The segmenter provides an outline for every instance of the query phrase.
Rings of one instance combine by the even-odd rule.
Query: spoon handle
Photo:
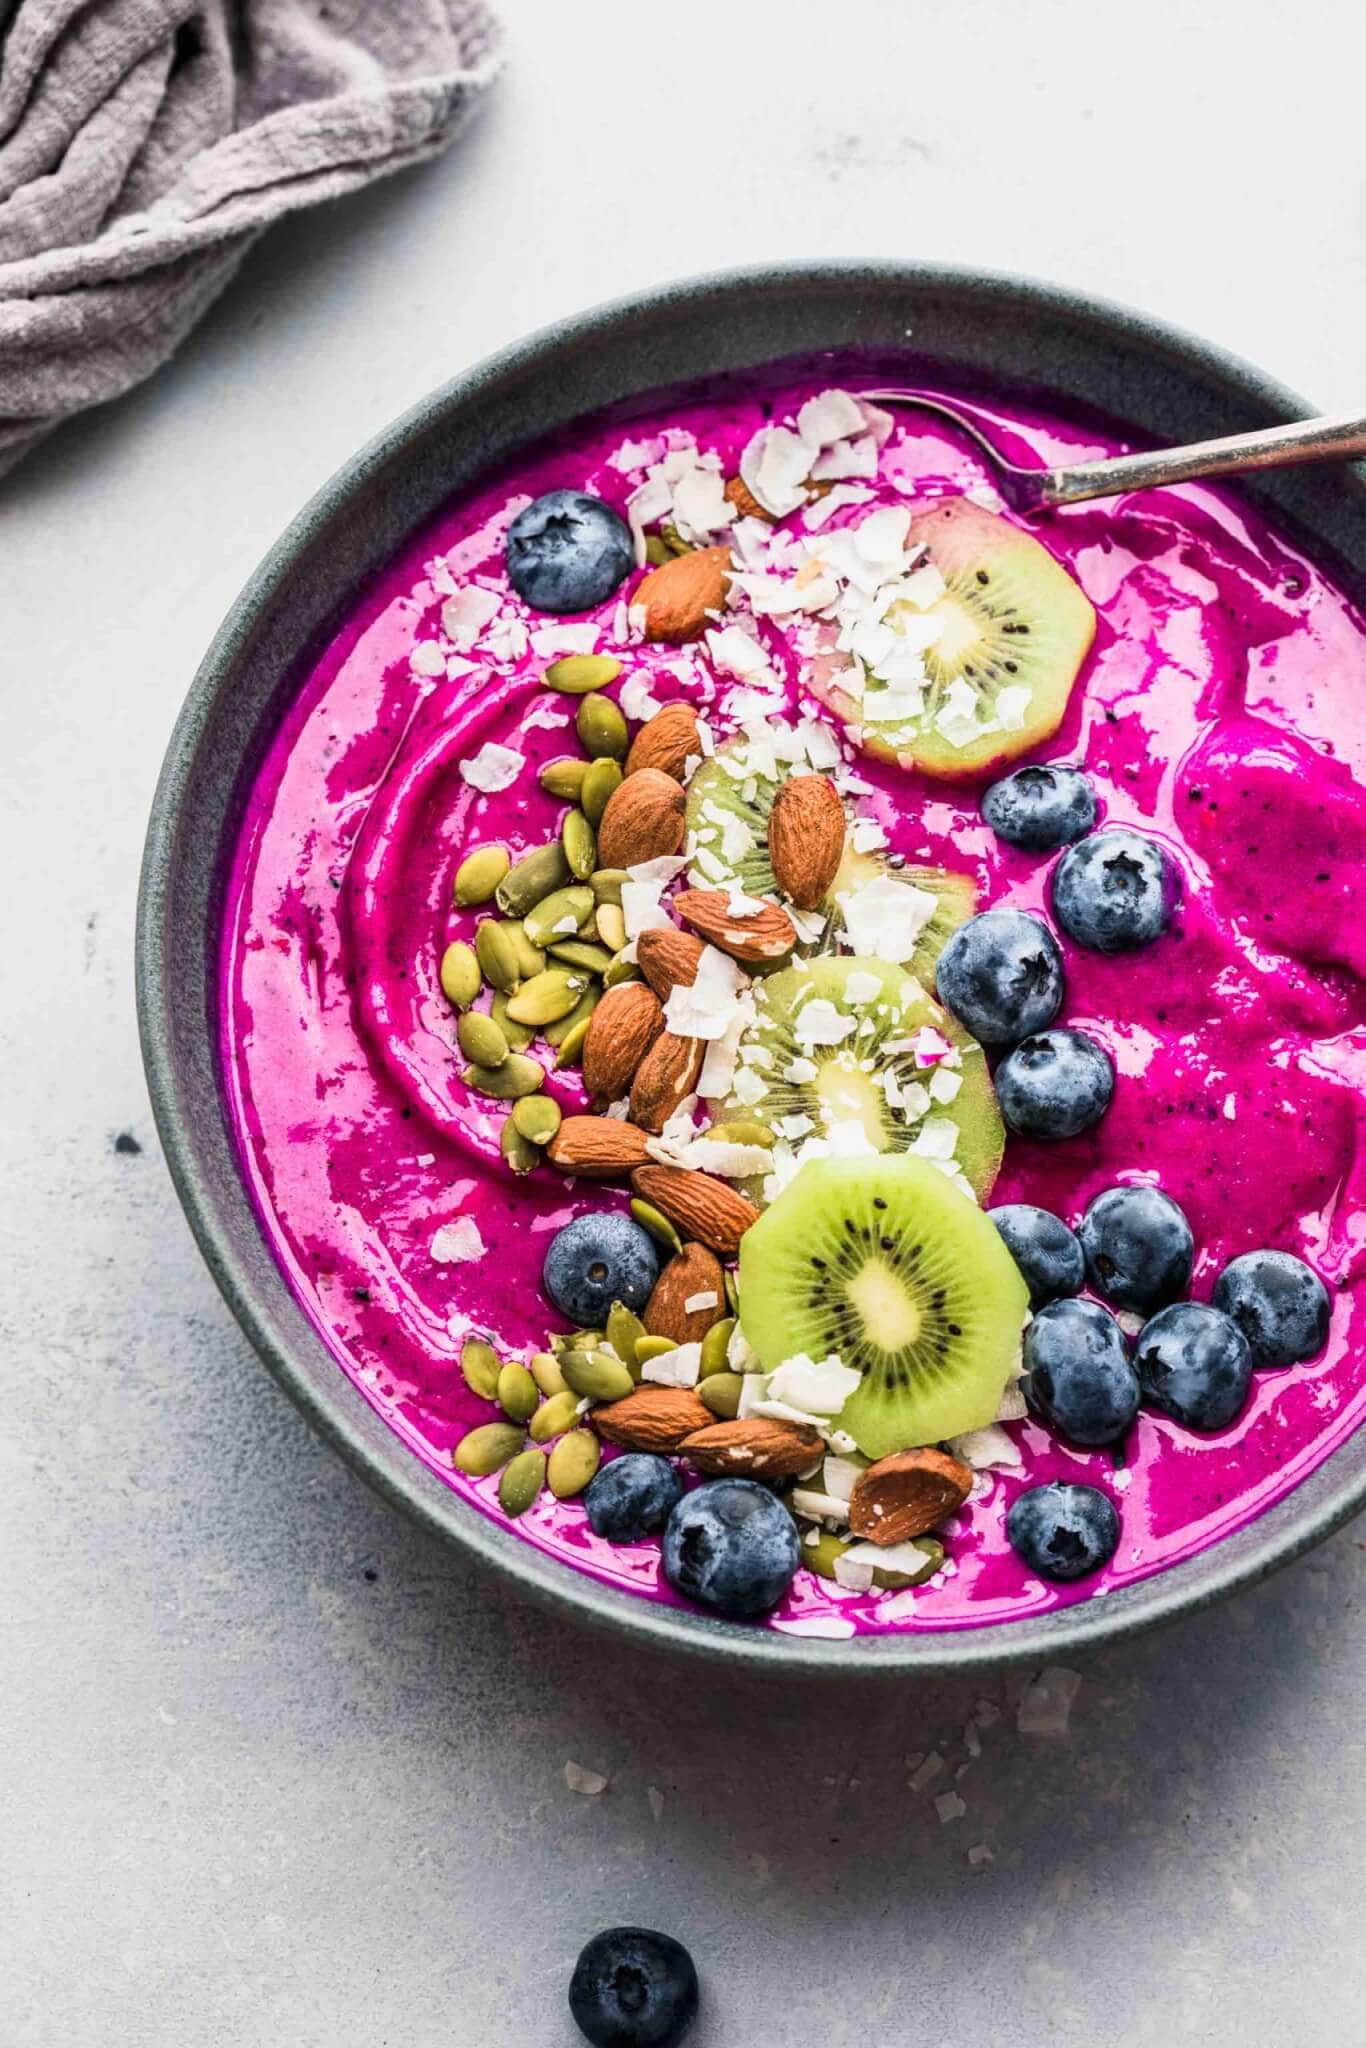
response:
[[[1141,453],[1031,474],[1030,496],[1035,504],[1062,505],[1147,487],[1334,458],[1366,457],[1366,419],[1359,417],[1319,417],[1310,420],[1203,441],[1178,448]]]

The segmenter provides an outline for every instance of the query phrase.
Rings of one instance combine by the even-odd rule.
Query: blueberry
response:
[[[1112,1188],[1096,1198],[1085,1212],[1079,1232],[1090,1281],[1095,1290],[1118,1307],[1150,1312],[1182,1296],[1190,1282],[1195,1246],[1190,1226],[1178,1205],[1160,1191],[1144,1186]]]
[[[1096,795],[1086,776],[1073,766],[1029,765],[990,785],[981,801],[982,816],[999,838],[1014,846],[1031,851],[1044,851],[1081,839],[1095,824],[1097,813]]]
[[[1223,1271],[1213,1291],[1213,1305],[1228,1314],[1240,1328],[1251,1349],[1255,1369],[1281,1368],[1316,1355],[1325,1345],[1331,1305],[1325,1285],[1307,1264],[1292,1254],[1270,1250],[1248,1253],[1232,1261]]]
[[[1158,843],[1130,830],[1117,828],[1088,836],[1070,849],[1059,862],[1052,876],[1052,904],[1062,928],[1081,945],[1107,954],[1137,949],[1154,941],[1165,929],[1179,889],[1178,871]]]
[[[1000,1110],[1008,1126],[1019,1134],[1044,1141],[1071,1138],[1098,1122],[1110,1105],[1114,1088],[1114,1070],[1107,1052],[1089,1035],[1069,1028],[1058,1028],[1028,1037],[1015,1047],[997,1069],[995,1084]]]
[[[937,988],[941,1000],[982,1044],[1011,1045],[1045,1028],[1055,1019],[1063,999],[1063,971],[1056,940],[1038,917],[1014,909],[998,908],[971,917],[951,935],[937,962]]]
[[[1007,1537],[1019,1556],[1044,1578],[1064,1582],[1078,1579],[1101,1568],[1114,1554],[1120,1535],[1119,1517],[1108,1496],[1090,1486],[1054,1481],[1020,1493],[1007,1515]]]
[[[1133,1359],[1145,1399],[1188,1427],[1201,1431],[1219,1431],[1239,1413],[1247,1396],[1253,1364],[1251,1348],[1237,1323],[1222,1311],[1204,1304],[1185,1302],[1163,1309],[1142,1328]]]
[[[1079,1293],[1085,1281],[1084,1255],[1078,1238],[1060,1219],[1047,1210],[1027,1204],[1007,1204],[987,1212],[1029,1287],[1031,1308],[1037,1309],[1054,1299]]]
[[[581,1216],[555,1234],[546,1252],[542,1276],[544,1290],[559,1311],[582,1329],[600,1324],[615,1301],[636,1312],[644,1308],[659,1274],[659,1254],[652,1236],[629,1217],[607,1213]]]
[[[516,592],[534,609],[560,615],[587,611],[604,601],[617,589],[635,564],[631,532],[619,515],[600,498],[570,490],[555,490],[538,497],[512,521],[506,538],[506,559],[509,578]]]
[[[768,1611],[784,1596],[800,1561],[796,1526],[786,1507],[765,1487],[751,1480],[723,1478],[707,1482],[683,1497],[671,1513],[663,1538],[663,1566],[667,1580],[679,1592],[728,1616],[746,1616]]]
[[[642,1927],[615,1927],[595,1935],[580,1952],[570,1984],[569,2003],[572,2016],[584,2037],[596,2048],[672,2048],[683,2039],[697,2014],[699,1989],[695,1966],[686,1948],[674,1938]]]
[[[682,1492],[682,1482],[675,1468],[666,1458],[646,1453],[628,1453],[614,1459],[597,1473],[583,1496],[590,1525],[598,1536],[615,1543],[635,1542],[663,1527]]]
[[[1046,1307],[1032,1320],[1025,1333],[1023,1360],[1026,1370],[1024,1392],[1031,1406],[1050,1424],[1078,1445],[1095,1446],[1115,1442],[1131,1425],[1139,1405],[1140,1386],[1129,1360],[1122,1332],[1113,1316],[1094,1302],[1062,1299]]]

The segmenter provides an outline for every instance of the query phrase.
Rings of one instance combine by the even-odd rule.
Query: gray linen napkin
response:
[[[256,236],[275,219],[435,155],[453,139],[498,71],[497,28],[480,0],[65,0],[0,0],[0,474],[63,417],[120,394],[152,373],[180,342],[229,279]]]

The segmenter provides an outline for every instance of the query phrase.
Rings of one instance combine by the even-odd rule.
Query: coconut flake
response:
[[[472,1217],[460,1216],[438,1228],[432,1239],[430,1249],[431,1257],[439,1264],[453,1264],[477,1261],[485,1256],[486,1248],[477,1224]]]
[[[913,956],[921,934],[937,908],[937,897],[931,892],[887,875],[879,875],[854,890],[840,892],[838,899],[844,918],[846,939],[853,952],[896,964],[903,964]]]
[[[1082,1683],[1081,1674],[1067,1667],[1053,1666],[1044,1669],[1027,1685],[1019,1703],[1016,1728],[1023,1735],[1047,1739],[1063,1740],[1069,1736],[1072,1704]]]
[[[578,623],[545,625],[532,629],[529,641],[534,652],[543,659],[553,659],[564,655],[592,653],[596,648],[600,631],[599,625],[591,620]]]
[[[855,1369],[844,1366],[837,1354],[831,1354],[817,1364],[805,1354],[798,1354],[777,1368],[771,1376],[767,1397],[813,1414],[832,1416],[838,1414],[860,1383],[861,1376]]]
[[[570,1791],[586,1796],[598,1796],[607,1789],[610,1780],[603,1774],[586,1768],[571,1760],[563,1766],[564,1781]]]
[[[469,785],[486,794],[498,793],[510,787],[525,766],[525,756],[516,750],[495,742],[486,742],[475,755],[459,764],[460,775]]]
[[[697,1342],[677,1346],[645,1361],[641,1368],[641,1379],[652,1383],[678,1388],[689,1388],[696,1385],[700,1373],[701,1343]]]
[[[957,1457],[975,1471],[1018,1469],[1024,1464],[1020,1448],[1004,1430],[993,1423],[950,1439],[950,1448]]]
[[[441,611],[442,630],[458,650],[467,651],[473,648],[500,609],[501,599],[497,593],[475,585],[466,585],[445,601]]]

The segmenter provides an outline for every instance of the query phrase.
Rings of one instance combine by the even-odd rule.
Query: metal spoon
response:
[[[860,394],[871,402],[909,406],[945,417],[980,449],[992,466],[1002,497],[1012,510],[1023,512],[1084,501],[1141,488],[1273,467],[1366,456],[1366,419],[1358,417],[1322,417],[1190,444],[1182,447],[1053,468],[1027,469],[1006,461],[977,424],[940,399],[905,390],[878,390]]]

